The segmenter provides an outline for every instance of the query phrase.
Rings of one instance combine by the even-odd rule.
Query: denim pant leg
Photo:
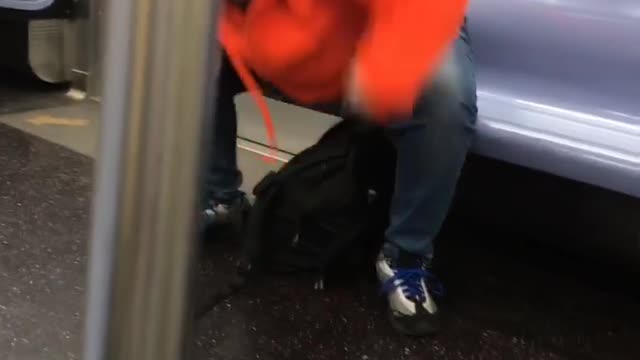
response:
[[[206,179],[205,187],[207,191],[205,199],[226,202],[232,201],[240,194],[239,189],[242,182],[242,174],[238,168],[236,143],[237,133],[237,117],[234,97],[245,89],[225,54],[221,66],[218,81],[214,123],[212,127],[213,131],[211,153]]]
[[[397,150],[398,160],[396,174],[396,186],[390,216],[391,223],[386,235],[387,241],[383,250],[386,256],[396,257],[399,250],[425,257],[429,262],[433,256],[433,242],[444,221],[450,206],[459,175],[472,141],[477,113],[475,79],[472,54],[466,29],[462,28],[460,37],[452,47],[450,54],[430,87],[426,89],[418,101],[411,119],[398,122],[388,128],[388,132]]]

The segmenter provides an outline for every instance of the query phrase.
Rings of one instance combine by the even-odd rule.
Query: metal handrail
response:
[[[202,0],[179,1],[171,0],[111,0],[107,9],[106,66],[103,96],[101,144],[97,165],[92,235],[90,253],[89,289],[84,356],[85,360],[127,359],[144,360],[181,359],[185,353],[185,333],[188,329],[187,309],[190,271],[195,233],[196,197],[204,144],[208,141],[212,102],[215,97],[214,79],[218,69],[219,53],[214,37],[218,1]]]

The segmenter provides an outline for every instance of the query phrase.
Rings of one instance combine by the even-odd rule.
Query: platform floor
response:
[[[452,219],[439,239],[437,269],[447,286],[446,327],[440,336],[427,339],[414,339],[396,335],[387,324],[382,301],[374,284],[351,288],[343,286],[317,293],[307,282],[283,278],[270,279],[229,299],[195,322],[194,359],[238,360],[253,359],[352,359],[356,360],[499,359],[640,359],[640,299],[635,291],[615,273],[517,239],[495,228],[480,229]],[[96,104],[78,103],[64,106],[0,116],[0,359],[79,359],[86,283],[86,254],[96,138]],[[200,261],[198,282],[202,289],[213,292],[229,275],[233,259],[232,238],[221,236],[204,246]],[[267,170],[256,154],[242,151],[240,162],[250,185]]]

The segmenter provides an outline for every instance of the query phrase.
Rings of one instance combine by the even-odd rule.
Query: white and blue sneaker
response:
[[[401,252],[397,259],[391,259],[380,254],[376,263],[377,275],[382,284],[383,289],[388,299],[390,320],[393,327],[402,334],[413,336],[421,336],[432,335],[438,332],[440,328],[440,314],[433,295],[442,295],[442,286],[426,266],[423,258]]]

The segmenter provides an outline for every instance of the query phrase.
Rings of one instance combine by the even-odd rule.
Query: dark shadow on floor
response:
[[[316,293],[308,281],[283,278],[268,278],[222,303],[196,323],[194,359],[238,360],[251,359],[382,359],[491,359],[640,359],[640,304],[632,283],[615,271],[559,254],[545,247],[492,227],[483,228],[452,220],[439,241],[437,270],[447,285],[447,324],[442,334],[432,339],[412,339],[397,335],[387,325],[382,301],[374,284],[353,289],[339,287]],[[0,359],[79,359],[85,279],[85,250],[88,233],[91,189],[91,161],[86,157],[4,126],[0,125]],[[202,298],[226,282],[232,270],[234,251],[228,233],[206,245],[200,259],[197,293]]]
[[[17,73],[12,69],[0,68],[0,115],[49,108],[71,104],[73,100],[67,97],[66,93],[69,87],[69,84],[48,84],[36,79],[32,75],[21,73]]]
[[[314,291],[309,281],[280,278],[267,279],[225,301],[197,323],[197,340],[198,358],[231,359],[490,359],[634,359],[640,358],[640,302],[633,296],[632,283],[620,281],[618,275],[569,257],[552,253],[533,242],[514,241],[510,246],[507,234],[479,231],[474,233],[460,224],[450,223],[440,242],[437,270],[447,285],[447,298],[443,306],[447,313],[446,327],[440,336],[430,339],[412,339],[397,335],[388,326],[383,305],[375,284],[371,283],[363,292],[361,287],[329,289],[322,292]],[[228,281],[232,269],[234,250],[227,239],[217,239],[220,243],[206,245],[205,267],[208,280],[201,280],[200,287],[211,291]]]

